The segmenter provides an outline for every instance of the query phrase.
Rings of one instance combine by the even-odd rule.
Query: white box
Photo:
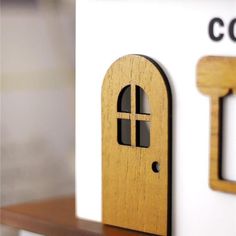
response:
[[[101,222],[101,89],[104,76],[110,65],[119,57],[129,54],[141,54],[149,56],[161,64],[167,74],[170,81],[173,95],[173,170],[172,177],[173,181],[172,198],[172,236],[179,236],[220,236],[224,235],[231,236],[236,236],[236,195],[212,191],[208,186],[209,174],[209,154],[210,118],[209,97],[202,95],[198,90],[196,84],[196,64],[201,57],[209,55],[236,56],[236,42],[231,39],[228,33],[229,23],[236,18],[236,0],[221,1],[219,0],[193,1],[157,0],[79,0],[77,4],[77,35],[76,59],[77,63],[76,90],[76,188],[77,216]],[[230,130],[234,135],[227,134],[227,147],[233,147],[227,154],[227,164],[224,170],[227,177],[236,180],[235,149],[236,124],[233,118],[236,112],[236,100],[234,97],[229,103],[232,108],[227,110],[226,116],[230,123]],[[225,23],[223,28],[217,22],[214,27],[214,32],[217,37],[222,32],[224,36],[221,41],[215,42],[209,37],[208,28],[210,21],[217,16]],[[236,25],[234,31],[236,35]]]

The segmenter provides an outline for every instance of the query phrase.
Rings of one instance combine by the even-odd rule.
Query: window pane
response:
[[[137,86],[136,87],[136,113],[143,114],[150,114],[150,108],[147,94],[145,92],[141,87]]]
[[[136,146],[139,147],[149,147],[150,145],[150,122],[142,121],[136,121]]]
[[[129,112],[130,114],[131,110],[131,86],[129,85],[125,87],[121,90],[121,91],[119,95],[118,100],[117,108],[118,112]]]
[[[118,143],[124,145],[131,145],[131,121],[129,120],[122,119],[118,119]]]

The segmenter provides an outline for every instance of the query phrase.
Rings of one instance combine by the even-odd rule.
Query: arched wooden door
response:
[[[143,56],[135,55],[128,55],[117,60],[109,69],[105,77],[102,90],[102,173],[103,223],[136,230],[161,235],[168,235],[170,214],[169,216],[170,204],[169,200],[170,192],[170,180],[169,176],[170,152],[170,111],[171,103],[170,88],[166,77],[158,65],[150,59]]]

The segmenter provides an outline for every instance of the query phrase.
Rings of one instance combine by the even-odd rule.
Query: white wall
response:
[[[207,30],[209,21],[214,17],[220,17],[227,23],[235,17],[236,0],[217,1],[151,0],[79,0],[77,4],[77,92],[77,115],[76,119],[77,125],[77,161],[76,165],[77,183],[77,213],[79,217],[101,221],[101,105],[100,100],[102,82],[106,71],[112,63],[121,56],[128,54],[143,54],[153,58],[162,65],[168,75],[172,87],[173,99],[173,193],[172,197],[173,207],[172,213],[173,225],[172,236],[209,236],[236,235],[236,196],[211,190],[208,185],[209,171],[209,134],[210,130],[209,115],[209,98],[200,94],[196,86],[196,65],[199,59],[206,55],[226,55],[236,56],[236,43],[229,39],[228,35],[220,42],[216,43],[209,39]],[[229,144],[232,149],[227,154],[227,166],[225,172],[227,177],[236,180],[235,150],[232,145],[235,144],[235,136],[226,135],[232,137]],[[236,109],[236,98],[230,101],[232,115],[228,118],[231,123],[230,132],[236,133],[236,125],[233,119]]]

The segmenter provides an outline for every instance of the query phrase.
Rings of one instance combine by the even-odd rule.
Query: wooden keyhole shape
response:
[[[222,170],[222,142],[222,128],[223,130],[222,121],[222,104],[223,98],[231,92],[236,93],[236,57],[221,57],[209,56],[201,59],[198,64],[197,71],[197,85],[199,89],[202,93],[207,94],[211,99],[211,136],[210,159],[210,178],[209,182],[212,189],[220,191],[232,193],[236,193],[236,182],[223,179],[221,174]]]

